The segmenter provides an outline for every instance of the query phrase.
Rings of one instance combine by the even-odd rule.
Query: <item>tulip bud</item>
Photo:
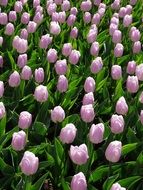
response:
[[[44,69],[42,68],[37,68],[39,69],[35,69],[35,81],[38,83],[42,83],[44,80]]]
[[[27,24],[27,29],[28,33],[34,33],[35,32],[37,27],[37,23],[36,23],[33,21],[29,21],[28,26]]]
[[[51,120],[56,123],[58,122],[62,122],[65,118],[65,113],[62,107],[60,106],[56,106],[56,108],[55,106],[53,110],[51,110]]]
[[[66,14],[65,11],[61,11],[63,12],[59,12],[58,17],[58,22],[61,23],[65,23],[66,18]]]
[[[120,0],[114,0],[114,1],[111,5],[111,7],[112,9],[117,10],[120,8]]]
[[[140,115],[140,120],[143,125],[143,110],[141,110]]]
[[[6,13],[2,12],[0,12],[0,24],[2,25],[6,25],[8,21],[8,18]]]
[[[17,20],[17,16],[16,11],[10,11],[9,14],[8,18],[9,16],[9,21],[11,22],[15,22]]]
[[[94,104],[94,96],[93,92],[88,92],[90,93],[85,94],[83,98],[83,102],[82,100],[83,105]]]
[[[124,47],[121,43],[117,43],[114,49],[114,56],[117,57],[117,58],[122,56],[123,55]]]
[[[58,57],[57,56],[57,51],[54,49],[50,48],[47,53],[47,59],[49,63],[55,63]]]
[[[120,187],[122,186],[118,183],[114,183],[111,188],[110,190],[126,190],[126,188]]]
[[[68,11],[70,8],[70,1],[68,0],[64,0],[61,6],[62,11]]]
[[[136,41],[133,45],[133,53],[136,54],[140,53],[141,49],[141,42],[140,41]]]
[[[119,23],[119,19],[114,16],[114,17],[111,18],[110,23],[111,25],[111,23],[117,25],[118,27]]]
[[[30,14],[26,12],[24,12],[21,17],[21,23],[26,24],[28,24],[30,19]]]
[[[139,97],[139,102],[143,104],[143,91],[142,91]]]
[[[125,15],[123,19],[123,23],[124,27],[129,27],[130,24],[131,26],[132,20],[132,15]]]
[[[72,14],[76,16],[78,12],[78,11],[76,7],[72,7],[70,11],[70,14]]]
[[[113,43],[118,44],[116,43],[121,43],[122,35],[121,31],[119,30],[115,30],[113,34],[112,39]]]
[[[23,8],[22,2],[20,1],[16,1],[14,5],[14,11],[18,12],[16,13],[21,13]]]
[[[26,66],[23,67],[21,74],[21,78],[24,80],[30,80],[30,79],[32,75],[32,71],[30,67],[26,65]]]
[[[115,163],[118,162],[121,156],[122,143],[119,141],[112,141],[108,146],[105,152],[106,159],[111,162]]]
[[[27,29],[23,28],[25,29],[22,29],[20,34],[20,38],[27,40],[28,36],[28,34]]]
[[[56,13],[57,5],[54,3],[50,3],[48,7],[47,6],[47,11],[48,15],[52,15],[55,11]]]
[[[88,92],[86,93],[90,92],[94,92],[95,90],[95,80],[91,77],[87,77],[84,84],[84,88],[85,92]]]
[[[12,143],[11,144],[13,149],[17,151],[20,151],[24,149],[26,144],[26,133],[24,131],[20,131],[18,132],[14,132],[12,138]]]
[[[35,13],[33,20],[35,23],[40,24],[43,20],[43,14],[39,13],[41,12],[36,12],[38,13]]]
[[[127,67],[127,73],[130,74],[130,75],[135,73],[136,67],[136,62],[134,61],[129,61]]]
[[[97,31],[93,29],[91,29],[87,35],[87,42],[90,43],[94,43],[96,39],[97,35]]]
[[[54,0],[54,1],[57,5],[61,5],[63,0]]]
[[[124,97],[123,96],[119,98],[116,104],[116,111],[117,113],[122,115],[126,115],[128,111],[128,106]]]
[[[17,65],[20,67],[18,68],[23,68],[27,63],[27,54],[22,54],[18,56]]]
[[[130,37],[133,42],[136,42],[140,40],[141,35],[139,30],[138,29],[134,29],[134,27],[130,32]]]
[[[122,115],[118,115],[114,114],[116,115],[112,115],[111,119],[110,123],[111,121],[111,126],[110,126],[112,133],[117,134],[119,134],[123,132],[124,128],[124,119]]]
[[[33,8],[35,8],[40,5],[40,0],[33,0]]]
[[[39,5],[36,7],[35,13],[39,12],[39,13],[43,14],[43,7]]]
[[[81,172],[73,176],[71,183],[71,190],[87,190],[87,184],[86,179],[83,173]]]
[[[128,4],[127,6],[126,4],[126,12],[129,16],[132,12],[132,6]]]
[[[70,149],[70,150],[69,154],[72,161],[74,163],[78,165],[82,165],[86,163],[89,157],[88,152],[87,146],[84,144],[83,144],[79,146],[72,146],[71,144]]]
[[[88,24],[89,23],[91,22],[91,13],[89,12],[85,12],[83,16],[84,23]]]
[[[4,106],[3,102],[0,102],[0,119],[2,119],[6,114],[5,106]]]
[[[80,56],[81,56],[79,51],[75,50],[72,50],[69,56],[69,61],[70,63],[75,65],[76,64],[80,61],[79,60]]]
[[[6,26],[4,34],[5,33],[6,35],[10,35],[9,36],[13,34],[14,32],[14,25],[12,23],[8,23]]]
[[[135,5],[137,2],[137,0],[130,0],[130,5]]]
[[[126,7],[121,7],[119,11],[119,17],[121,18],[125,17],[126,13]]]
[[[2,46],[3,42],[3,37],[0,36],[0,46]]]
[[[49,37],[51,36],[48,34],[44,35],[43,35],[40,40],[39,46],[41,47],[39,48],[47,49],[48,47],[52,42],[53,37]]]
[[[18,36],[15,36],[13,40],[13,44],[12,44],[14,48],[16,48],[18,53],[22,53],[21,54],[26,52],[28,48],[28,44],[27,40],[19,38]]]
[[[101,2],[101,0],[95,0],[93,1],[94,5],[99,6]]]
[[[48,97],[48,91],[46,86],[40,85],[36,87],[34,94],[34,96],[37,101],[42,103],[43,102],[47,101]]]
[[[99,52],[99,43],[97,42],[93,42],[90,49],[90,54],[94,56],[98,56]]]
[[[0,68],[4,67],[3,66],[3,58],[4,57],[0,56]]]
[[[101,57],[99,57],[95,58],[92,62],[90,67],[90,71],[95,74],[97,74],[100,70],[101,72],[101,70],[103,66],[103,62]]]
[[[18,124],[19,128],[24,129],[25,129],[29,128],[32,122],[32,116],[29,112],[25,111],[22,111],[19,116],[19,119]]]
[[[20,0],[22,3],[22,5],[25,5],[26,4],[28,0]]]
[[[62,50],[62,54],[66,57],[70,55],[72,50],[72,46],[71,43],[65,43],[63,46]]]
[[[55,69],[57,74],[60,75],[65,75],[67,71],[67,63],[66,59],[62,59],[64,60],[58,60],[55,64]]]
[[[66,92],[68,88],[68,82],[67,78],[63,75],[60,75],[58,79],[57,87],[58,91],[62,93],[62,92]]]
[[[101,18],[103,17],[106,10],[106,9],[101,7],[101,8],[98,9],[98,12]]]
[[[126,85],[128,92],[132,93],[136,93],[137,92],[139,88],[139,84],[137,76],[128,76],[126,83]]]
[[[65,126],[65,127],[61,129],[60,136],[60,140],[64,143],[65,143],[69,144],[73,142],[75,138],[77,130],[75,126],[73,125],[75,124],[70,123]]]
[[[89,105],[83,105],[81,108],[80,112],[81,118],[84,122],[88,123],[94,120],[95,114],[94,109],[92,104],[87,104]]]
[[[70,37],[74,39],[76,39],[78,35],[78,31],[77,27],[76,27],[72,28],[72,29],[70,33]]]
[[[14,87],[16,87],[20,85],[20,76],[18,72],[16,71],[14,71],[10,76],[8,81],[9,85],[9,86]]]
[[[58,22],[59,18],[59,13],[58,12],[54,12],[53,14],[52,12],[52,21]]]
[[[100,124],[92,124],[92,125],[89,132],[89,138],[92,143],[97,144],[101,143],[103,141],[104,129],[105,131],[104,126],[104,124],[102,123],[98,123]]]
[[[117,80],[121,79],[122,75],[122,70],[121,66],[117,65],[113,65],[111,69],[111,73],[112,79]]]
[[[39,164],[39,160],[38,157],[35,156],[32,152],[26,151],[24,154],[24,155],[20,163],[20,167],[23,173],[28,176],[31,175],[35,174],[37,172]]]
[[[3,97],[4,91],[4,85],[3,81],[0,81],[0,98]]]
[[[100,23],[101,17],[99,13],[95,13],[92,18],[92,24],[94,24],[98,25]]]
[[[88,11],[90,11],[92,7],[92,4],[90,0],[86,0],[88,1],[82,1],[81,6],[80,4],[80,9],[85,12]]]
[[[114,23],[111,23],[109,27],[109,32],[111,36],[112,36],[116,29],[117,31],[118,29],[118,25]]]
[[[138,78],[138,80],[143,81],[143,63],[141,64],[136,66],[136,70],[135,73]]]
[[[8,0],[1,0],[0,3],[0,5],[6,7],[8,3]]]
[[[67,25],[69,26],[73,26],[76,20],[76,16],[72,14],[68,16],[70,17],[67,18]]]
[[[50,26],[50,33],[54,35],[59,35],[61,31],[61,29],[59,23],[54,21],[51,21]]]

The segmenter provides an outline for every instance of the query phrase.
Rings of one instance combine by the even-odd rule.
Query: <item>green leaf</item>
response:
[[[63,177],[61,181],[61,182],[63,190],[70,190],[70,188],[68,184],[64,179]]]
[[[137,143],[131,143],[133,144],[128,144],[123,146],[122,149],[122,154],[123,156],[126,155],[132,151],[136,149],[139,144]]]
[[[47,130],[46,126],[42,123],[40,122],[36,122],[33,124],[33,128],[36,133],[43,136],[46,134]]]
[[[104,182],[103,186],[103,190],[110,190],[110,189],[112,185],[116,180],[119,176],[119,174],[116,175],[112,176],[111,176]]]
[[[56,156],[59,157],[60,160],[62,160],[64,155],[62,154],[64,154],[64,150],[60,142],[56,137],[55,139],[55,144]]]
[[[46,174],[45,174],[33,185],[32,186],[31,190],[39,190],[43,187],[42,186],[46,179],[49,173],[48,171]]]
[[[6,116],[4,116],[0,121],[0,137],[1,137],[5,134],[6,120]]]
[[[129,189],[131,187],[137,182],[143,178],[140,176],[132,176],[134,177],[129,177],[118,181],[118,182],[120,185]]]

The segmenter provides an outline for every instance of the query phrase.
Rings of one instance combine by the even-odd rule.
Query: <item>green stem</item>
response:
[[[31,188],[31,176],[25,176],[24,190],[30,190]]]

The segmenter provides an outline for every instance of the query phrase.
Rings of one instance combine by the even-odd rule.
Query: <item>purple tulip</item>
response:
[[[62,93],[67,91],[68,87],[68,82],[67,78],[63,75],[60,75],[58,79],[57,88],[58,91]]]
[[[21,130],[22,131],[16,132],[14,132],[12,138],[12,143],[11,144],[13,149],[17,151],[20,151],[24,149],[26,144],[26,133],[25,132]]]
[[[47,101],[48,97],[48,91],[46,86],[40,85],[35,88],[34,96],[37,101],[42,103],[43,102]]]
[[[112,132],[112,133],[117,134],[118,134],[122,133],[124,129],[124,123],[125,125],[124,120],[124,119],[122,115],[119,115],[115,114],[113,115],[112,116],[110,121],[111,123],[110,127]]]
[[[18,124],[19,128],[24,129],[25,129],[29,128],[32,122],[32,116],[29,112],[25,111],[22,111],[19,116],[19,119]]]
[[[104,126],[104,124],[102,123],[98,123],[100,124],[92,124],[92,125],[89,132],[89,139],[92,143],[97,144],[101,143],[103,141],[104,129],[105,131]]]
[[[94,109],[92,104],[87,104],[89,105],[83,105],[81,108],[80,112],[81,118],[84,122],[89,123],[94,120],[95,114]]]
[[[81,172],[73,176],[71,183],[71,190],[87,190],[87,184],[86,179],[83,173]]]
[[[51,110],[51,120],[56,123],[58,122],[62,122],[65,118],[65,113],[62,107],[60,106],[56,106],[56,108],[55,106],[53,110]]]
[[[0,119],[2,119],[6,114],[5,106],[4,106],[3,102],[0,102]]]

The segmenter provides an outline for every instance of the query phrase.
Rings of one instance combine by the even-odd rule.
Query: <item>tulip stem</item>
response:
[[[113,163],[109,162],[109,167],[108,178],[112,175],[112,164]]]
[[[31,176],[25,176],[25,179],[24,190],[28,190],[31,189]]]

